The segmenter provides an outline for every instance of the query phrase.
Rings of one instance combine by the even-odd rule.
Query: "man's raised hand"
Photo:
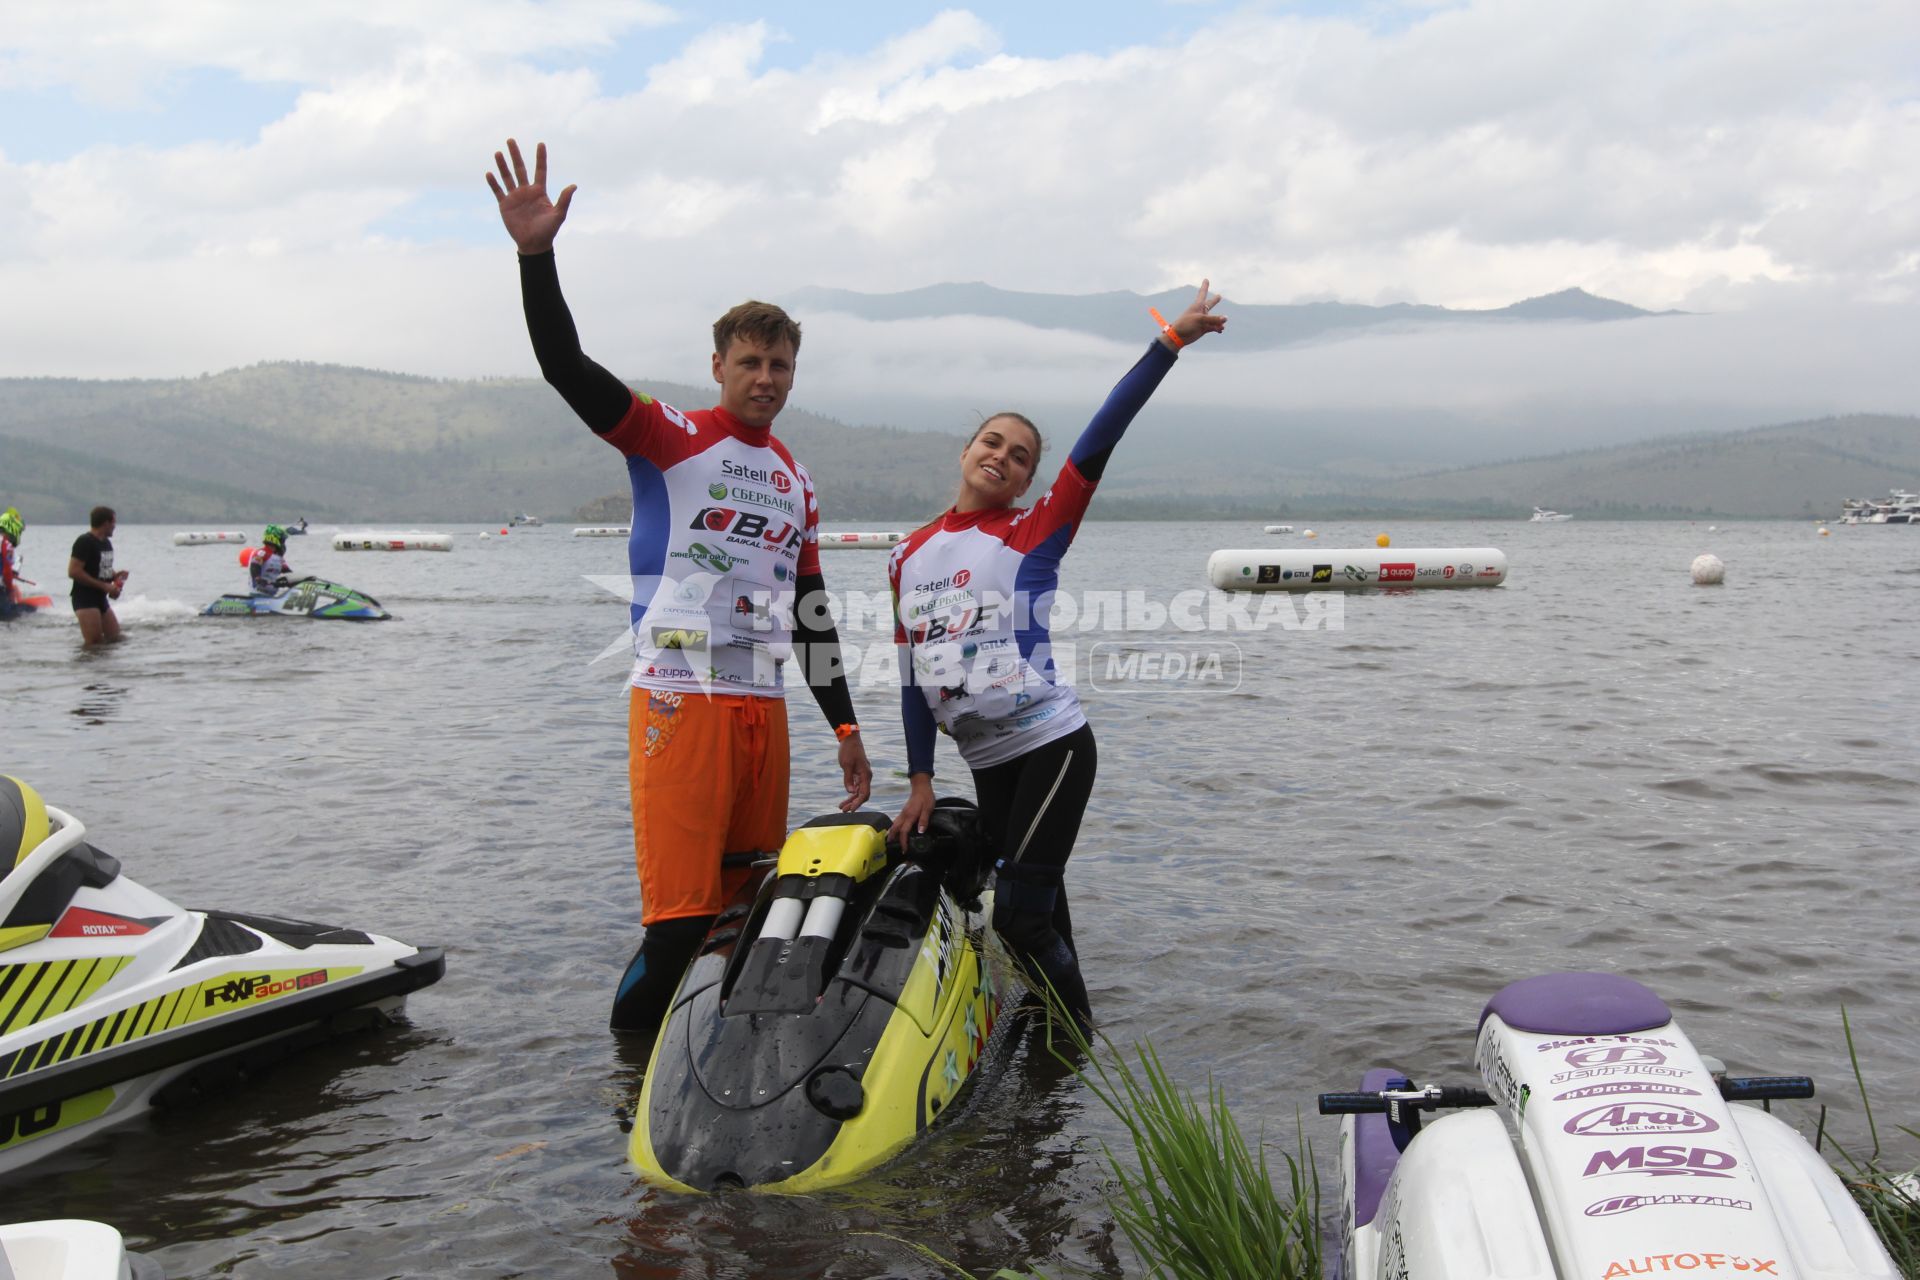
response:
[[[487,173],[486,179],[496,198],[503,223],[522,254],[540,254],[551,250],[558,232],[566,217],[575,186],[570,185],[561,192],[557,201],[549,200],[546,189],[547,162],[545,142],[537,144],[534,172],[530,181],[524,160],[515,140],[508,139],[506,153],[496,152],[494,157],[498,175]]]

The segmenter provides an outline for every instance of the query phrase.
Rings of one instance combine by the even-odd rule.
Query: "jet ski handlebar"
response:
[[[1483,1089],[1429,1086],[1424,1088],[1392,1089],[1369,1092],[1320,1094],[1318,1098],[1318,1110],[1321,1115],[1391,1113],[1402,1107],[1426,1110],[1461,1107],[1482,1107],[1495,1105],[1495,1100]]]
[[[1351,1093],[1325,1093],[1318,1096],[1318,1112],[1323,1115],[1386,1113],[1397,1116],[1403,1107],[1418,1111],[1497,1105],[1495,1099],[1483,1089],[1430,1086],[1423,1088],[1394,1089]],[[1816,1092],[1813,1080],[1805,1076],[1767,1076],[1745,1077],[1721,1076],[1715,1077],[1721,1096],[1728,1101],[1762,1101],[1812,1098]]]

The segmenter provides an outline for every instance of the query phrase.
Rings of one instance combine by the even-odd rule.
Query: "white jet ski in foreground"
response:
[[[77,1219],[62,1219],[0,1225],[0,1280],[164,1280],[164,1272],[151,1258],[126,1250],[119,1231],[99,1222]]]
[[[1482,1015],[1475,1061],[1487,1089],[1419,1087],[1393,1069],[1368,1071],[1359,1093],[1321,1095],[1321,1114],[1341,1114],[1343,1205],[1340,1275],[1349,1280],[1605,1280],[1679,1276],[1702,1280],[1898,1280],[1899,1272],[1840,1179],[1796,1131],[1746,1100],[1811,1097],[1814,1085],[1805,1077],[1730,1078],[1701,1058],[1657,995],[1638,982],[1608,974],[1563,972],[1514,982],[1491,999]],[[1444,1108],[1490,1108],[1455,1111],[1421,1123],[1424,1114]]]
[[[259,1064],[351,1027],[392,1020],[409,993],[437,981],[445,970],[442,953],[355,930],[230,912],[185,910],[121,875],[119,860],[88,845],[84,826],[14,778],[0,776],[0,1176],[145,1109],[191,1093],[210,1073]]]

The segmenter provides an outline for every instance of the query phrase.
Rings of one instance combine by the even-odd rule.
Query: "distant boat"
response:
[[[1271,534],[1291,533],[1294,532],[1294,526],[1287,524],[1270,524],[1264,526],[1264,532]]]
[[[1844,500],[1841,523],[1849,525],[1868,524],[1920,524],[1920,496],[1906,490],[1894,489],[1887,500],[1874,501]]]
[[[542,518],[523,512],[511,516],[508,522],[510,526],[522,526],[537,527],[543,524]]]
[[[1570,515],[1540,508],[1536,506],[1533,510],[1530,522],[1562,522],[1574,518]]]

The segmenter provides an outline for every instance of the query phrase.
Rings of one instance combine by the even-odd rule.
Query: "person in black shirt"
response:
[[[90,512],[90,530],[74,540],[68,572],[72,580],[71,601],[86,646],[120,640],[120,626],[111,606],[111,600],[119,597],[129,572],[114,569],[111,536],[117,524],[115,513],[110,507],[100,506]]]

